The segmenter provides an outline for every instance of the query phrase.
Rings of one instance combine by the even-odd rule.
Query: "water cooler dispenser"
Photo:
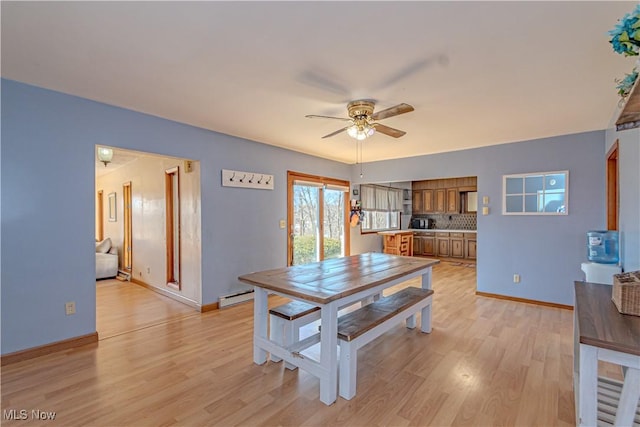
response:
[[[581,268],[585,274],[587,282],[607,284],[613,285],[613,275],[621,273],[621,268],[618,264],[619,260],[619,254],[618,231],[589,231],[587,234],[587,254],[589,262],[582,263]]]

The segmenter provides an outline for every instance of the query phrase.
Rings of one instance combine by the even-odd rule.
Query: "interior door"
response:
[[[348,219],[346,197],[349,190],[349,182],[321,177],[289,172],[288,177],[288,228],[289,232],[288,251],[288,265],[298,265],[344,256],[349,254],[349,236],[347,224]]]

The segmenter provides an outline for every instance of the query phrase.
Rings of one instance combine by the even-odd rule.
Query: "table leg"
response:
[[[594,346],[580,344],[579,359],[579,364],[578,417],[577,424],[580,426],[593,426],[597,425],[597,376],[598,371],[597,350]]]
[[[264,364],[267,359],[267,352],[256,344],[255,338],[258,337],[266,339],[267,338],[268,308],[267,299],[268,301],[268,294],[266,290],[256,286],[254,289],[254,362],[259,365]]]
[[[425,289],[432,289],[432,267],[428,267],[427,271],[422,275],[422,288]]]
[[[321,310],[321,345],[320,364],[324,371],[323,378],[320,378],[320,400],[324,403],[329,405],[336,401],[337,395],[338,363],[337,360],[337,315],[338,309],[337,302],[332,302],[323,306]]]
[[[634,418],[638,404],[640,393],[640,370],[628,367],[626,370],[624,382],[616,414],[615,423],[616,426],[629,426],[633,424]]]

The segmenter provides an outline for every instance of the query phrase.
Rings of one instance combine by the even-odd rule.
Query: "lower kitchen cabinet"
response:
[[[435,241],[436,243],[435,233],[431,232],[421,232],[414,235],[413,244],[413,251],[414,255],[432,256],[436,256],[436,252]]]
[[[416,255],[422,255],[422,238],[416,235],[414,235],[413,242],[413,254]]]
[[[388,254],[397,255],[412,256],[414,253],[413,232],[407,231],[398,231],[396,232],[383,232],[377,233],[383,236],[383,252]]]
[[[437,251],[436,255],[443,257],[450,257],[450,244],[449,233],[436,233],[437,247]]]
[[[451,239],[449,240],[450,244],[451,256],[455,258],[464,258],[464,240],[461,233],[451,233]],[[459,235],[460,236],[454,236]]]
[[[422,254],[425,255],[430,256],[434,256],[435,254],[435,237],[422,237]]]
[[[464,257],[470,259],[476,259],[476,235],[471,233],[466,233],[465,232],[464,249]],[[466,236],[470,234],[473,236],[473,239],[469,238],[469,240]]]
[[[453,258],[476,259],[476,233],[448,232],[416,232],[413,237],[413,254],[420,256],[431,256],[447,258]]]

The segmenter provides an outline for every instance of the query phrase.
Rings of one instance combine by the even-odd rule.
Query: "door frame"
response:
[[[294,213],[293,186],[295,181],[300,180],[326,185],[343,186],[350,190],[350,182],[345,180],[314,175],[291,171],[287,171],[287,262],[287,266],[291,266],[293,261],[293,241],[294,223],[293,225]],[[344,252],[345,256],[350,256],[350,238],[349,215],[350,209],[349,192],[346,193],[344,203]],[[319,247],[323,249],[324,233],[324,194],[321,190],[319,197],[319,210],[318,219],[320,231],[319,236]],[[319,259],[323,260],[323,255],[321,251]]]
[[[618,229],[619,191],[619,182],[618,161],[619,155],[618,144],[618,140],[616,140],[606,155],[606,174],[607,224],[607,230],[612,230],[617,231]]]

